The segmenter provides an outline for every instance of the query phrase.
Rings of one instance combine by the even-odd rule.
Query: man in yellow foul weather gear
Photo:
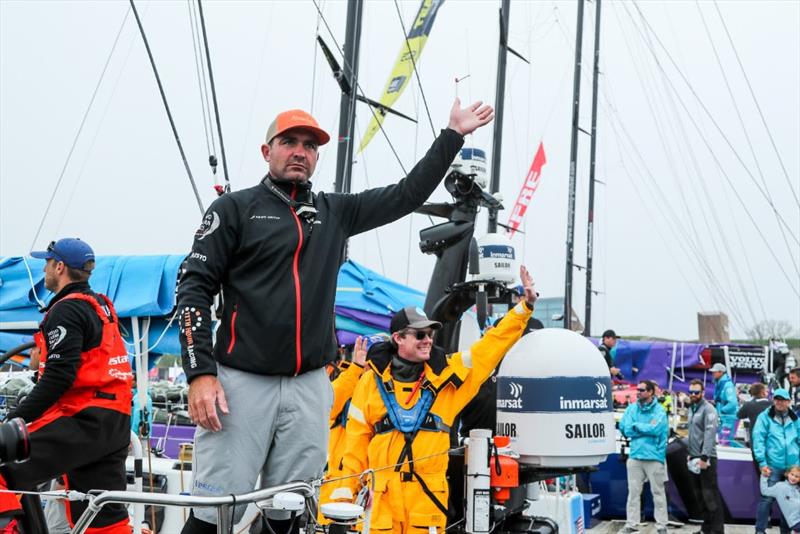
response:
[[[391,322],[391,341],[371,346],[366,370],[359,381],[349,407],[342,476],[355,475],[341,481],[331,495],[332,500],[351,500],[359,483],[358,474],[369,468],[375,470],[370,530],[374,532],[400,534],[437,530],[445,532],[448,492],[446,477],[450,427],[458,414],[477,393],[481,384],[488,378],[510,348],[521,337],[531,315],[536,298],[532,278],[522,266],[520,272],[526,298],[514,307],[501,322],[468,350],[446,356],[443,350],[433,345],[432,334],[442,324],[428,319],[420,308],[407,307],[395,314]]]
[[[358,337],[355,342],[353,352],[352,361],[342,360],[338,363],[335,370],[337,374],[332,381],[334,396],[329,420],[330,432],[329,436],[327,466],[326,474],[320,489],[320,502],[330,502],[330,494],[336,486],[335,481],[341,476],[345,437],[345,428],[351,399],[354,391],[364,370],[367,354],[367,337]],[[322,525],[330,522],[320,514],[318,520]]]

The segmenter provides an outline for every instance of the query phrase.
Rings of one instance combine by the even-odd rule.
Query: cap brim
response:
[[[775,396],[772,398],[779,400],[787,400],[785,401],[792,400],[788,398],[783,396]]]
[[[420,329],[425,328],[431,328],[435,330],[442,328],[442,323],[436,321],[432,321],[428,320],[429,321],[419,321],[414,323],[410,323],[406,328]]]
[[[30,256],[37,259],[51,259],[53,256],[47,251],[32,251],[31,253],[30,251]]]
[[[278,131],[267,141],[270,142],[277,136],[292,130],[305,130],[314,134],[320,146],[327,144],[330,140],[330,135],[320,128],[310,125],[293,125]]]

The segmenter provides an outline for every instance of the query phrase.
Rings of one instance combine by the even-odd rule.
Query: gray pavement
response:
[[[586,532],[590,534],[615,534],[621,530],[624,526],[625,520],[613,520],[611,521],[603,521]],[[754,534],[754,526],[750,525],[726,525],[725,530],[726,534]],[[669,534],[693,534],[701,529],[698,525],[687,525],[677,528],[669,528]],[[656,534],[656,524],[651,522],[638,526],[640,534]],[[776,526],[766,531],[770,534],[779,534],[779,530]]]

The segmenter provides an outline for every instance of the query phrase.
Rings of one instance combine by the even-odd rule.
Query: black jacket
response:
[[[768,398],[760,398],[751,400],[743,404],[740,408],[737,414],[737,419],[747,419],[749,425],[747,429],[747,438],[748,443],[752,443],[752,432],[757,419],[761,412],[767,409],[772,405]]]
[[[82,293],[93,296],[104,307],[105,303],[92,292],[87,282],[69,284],[53,297],[48,306],[46,316],[40,326],[48,349],[45,372],[38,381],[34,388],[14,411],[8,414],[7,418],[22,417],[28,424],[38,418],[60,398],[72,385],[76,377],[81,358],[81,353],[99,346],[102,338],[102,322],[93,308],[86,302],[72,299],[59,303],[67,294]]]
[[[334,303],[338,270],[343,260],[343,249],[347,238],[404,217],[423,204],[441,181],[463,142],[462,136],[447,128],[435,141],[423,159],[397,184],[353,194],[310,193],[310,185],[275,184],[299,201],[312,201],[318,212],[313,222],[298,218],[293,210],[263,183],[219,197],[208,209],[195,237],[192,251],[184,265],[178,291],[183,366],[189,382],[197,375],[216,374],[215,360],[227,366],[258,374],[291,376],[319,368],[335,358]],[[212,354],[212,330],[210,311],[213,298],[222,288],[223,306]]]

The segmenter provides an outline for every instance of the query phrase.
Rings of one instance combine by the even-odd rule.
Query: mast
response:
[[[599,64],[601,8],[601,0],[595,0],[595,23],[594,56],[593,74],[590,155],[589,193],[588,200],[587,241],[586,272],[585,319],[583,335],[587,336],[591,335],[592,282],[593,246],[594,195],[595,191],[595,174],[596,134]]]
[[[576,192],[576,172],[579,124],[579,113],[581,62],[584,0],[578,0],[574,73],[572,124],[570,158],[568,203],[568,218],[566,248],[566,265],[564,307],[564,328],[571,329],[572,324],[572,298],[574,243],[575,206]]]
[[[345,78],[351,81],[352,89],[347,95],[343,92],[341,97],[335,187],[335,192],[350,192],[353,154],[353,136],[355,124],[355,110],[358,91],[358,71],[360,44],[361,25],[363,9],[363,0],[349,0],[346,19],[346,32],[343,55],[343,71]]]
[[[505,84],[506,80],[507,50],[507,34],[510,16],[510,0],[502,0],[500,12],[500,26],[497,68],[495,114],[492,154],[492,163],[490,191],[493,195],[499,191],[501,160]],[[489,209],[488,233],[495,233],[497,229],[498,208]]]

